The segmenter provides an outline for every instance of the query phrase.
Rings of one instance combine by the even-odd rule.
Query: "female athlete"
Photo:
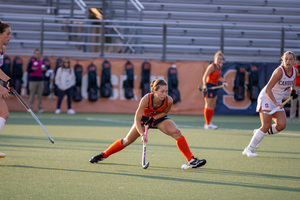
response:
[[[260,116],[261,124],[261,128],[253,130],[254,134],[248,146],[243,150],[242,154],[250,157],[259,156],[255,151],[254,153],[254,148],[258,148],[260,143],[266,134],[272,135],[277,133],[283,130],[286,126],[286,116],[285,111],[282,104],[282,100],[284,95],[288,89],[291,89],[291,95],[295,99],[299,96],[294,89],[295,85],[294,81],[298,70],[293,67],[296,58],[295,54],[291,51],[286,51],[282,57],[282,62],[280,66],[275,69],[268,83],[262,90],[259,95],[257,102],[257,107],[256,109]],[[280,110],[271,115],[267,114],[263,112],[269,112],[279,106]],[[272,125],[272,119],[276,123]]]
[[[109,148],[97,155],[91,158],[90,161],[92,163],[96,163],[103,160],[113,154],[123,149],[127,146],[134,142],[137,138],[141,136],[142,143],[147,142],[148,138],[144,133],[145,129],[144,125],[149,125],[149,128],[158,128],[159,130],[175,139],[178,148],[186,158],[190,167],[195,168],[200,167],[206,164],[206,160],[204,159],[200,160],[194,157],[184,137],[181,132],[173,121],[167,117],[167,114],[170,110],[173,104],[173,99],[168,95],[168,87],[166,81],[160,79],[156,79],[151,82],[151,93],[146,94],[141,100],[135,114],[135,118],[134,123],[126,137],[118,140],[113,143]]]

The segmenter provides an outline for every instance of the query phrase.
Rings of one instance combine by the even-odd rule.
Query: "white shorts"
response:
[[[277,107],[276,106],[270,99],[264,91],[261,91],[258,97],[257,102],[256,112],[263,111],[270,111]],[[284,108],[282,108],[277,111],[284,111]]]

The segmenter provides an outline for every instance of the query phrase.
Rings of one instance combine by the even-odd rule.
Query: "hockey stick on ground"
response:
[[[17,98],[26,109],[29,113],[30,112],[33,117],[38,123],[42,128],[47,135],[51,143],[54,143],[54,140],[52,139],[43,125],[36,116],[33,112],[25,102],[22,98],[17,92],[14,88],[11,88],[11,91]]]
[[[264,112],[266,111],[262,112],[269,115],[271,115],[278,111],[280,108],[278,105],[277,107],[273,109],[273,110],[269,112]],[[282,104],[283,106],[289,102],[293,97],[292,96],[290,97],[283,102]]]
[[[207,90],[214,90],[219,89],[224,87],[224,84],[220,85],[207,88]],[[198,89],[203,92],[204,91],[205,91],[199,84]]]
[[[147,169],[149,165],[149,162],[146,163],[145,158],[146,160],[146,143],[148,142],[144,141],[143,147],[142,162],[142,167],[145,169]],[[145,130],[145,134],[147,137],[148,133],[149,125],[146,125]]]

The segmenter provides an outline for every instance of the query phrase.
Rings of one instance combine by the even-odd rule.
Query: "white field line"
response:
[[[74,119],[79,120],[96,121],[106,122],[115,123],[119,123],[132,125],[133,123],[133,121],[123,120],[107,119],[103,118],[93,118],[87,117],[89,118],[71,118]],[[203,126],[181,125],[183,124],[176,123],[178,124],[176,125],[180,128],[200,129],[204,129]],[[219,128],[219,130],[227,130],[247,132],[252,131],[254,130],[240,129],[235,129],[223,128]],[[300,136],[300,133],[295,133],[281,132],[283,133],[278,133],[284,135],[296,136]],[[53,119],[57,120],[57,118],[55,117],[39,117],[39,119]],[[31,118],[31,116],[21,117],[15,117],[13,116],[9,118],[23,118],[27,119]],[[59,119],[62,120],[66,118],[64,118]],[[233,121],[229,121],[227,122],[231,122]],[[210,131],[212,131],[211,129]]]

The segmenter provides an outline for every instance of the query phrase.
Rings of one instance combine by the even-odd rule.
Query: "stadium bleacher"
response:
[[[104,42],[105,50],[102,54],[109,58],[121,58],[128,57],[138,59],[153,59],[178,60],[184,54],[183,60],[210,60],[215,51],[223,48],[227,61],[254,61],[273,62],[278,60],[283,50],[291,50],[300,55],[300,2],[296,0],[254,0],[250,1],[228,0],[204,0],[200,1],[194,0],[181,1],[177,0],[140,0],[145,8],[141,13],[129,2],[126,6],[124,0],[106,1],[105,5],[101,4],[105,1],[96,1],[86,0],[86,10],[92,7],[105,8],[106,18],[104,29],[105,33]],[[13,26],[13,38],[8,49],[10,54],[32,55],[32,48],[41,47],[41,37],[43,41],[43,53],[54,56],[56,54],[68,56],[99,57],[99,50],[93,51],[92,47],[101,46],[101,25],[100,20],[87,20],[88,12],[84,13],[77,5],[73,5],[74,10],[71,12],[70,0],[59,0],[59,11],[57,7],[57,0],[30,0],[25,2],[20,0],[0,0],[0,18]],[[162,44],[166,44],[165,53]]]

